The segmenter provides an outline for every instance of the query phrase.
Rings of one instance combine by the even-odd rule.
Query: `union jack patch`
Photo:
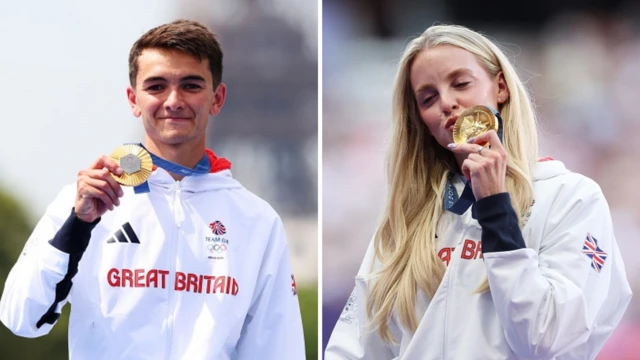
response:
[[[593,237],[590,233],[588,233],[585,241],[583,247],[582,253],[592,259],[591,263],[591,267],[595,269],[599,274],[603,266],[607,257],[607,253],[601,249],[598,245],[597,239]]]
[[[291,274],[291,281],[292,279],[291,285],[292,293],[294,296],[298,294],[297,286],[295,278],[293,274]]]

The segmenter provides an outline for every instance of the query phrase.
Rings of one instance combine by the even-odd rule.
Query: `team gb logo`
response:
[[[209,226],[214,235],[222,236],[222,235],[226,234],[226,229],[222,222],[217,220],[209,224]]]

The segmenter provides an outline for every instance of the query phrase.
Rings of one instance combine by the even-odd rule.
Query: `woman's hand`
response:
[[[457,154],[468,154],[467,158],[463,162],[461,168],[463,175],[470,180],[471,186],[476,200],[500,193],[506,192],[505,182],[506,176],[507,154],[502,144],[495,131],[491,130],[471,139],[465,144],[449,144],[448,146],[451,151]],[[492,148],[489,149],[484,147],[488,142]]]

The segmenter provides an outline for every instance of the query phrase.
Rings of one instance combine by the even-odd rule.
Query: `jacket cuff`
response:
[[[93,223],[88,223],[79,219],[75,213],[75,208],[72,208],[71,214],[49,243],[57,249],[68,254],[82,254],[87,248],[91,236],[91,232],[99,222],[101,218],[96,219]]]
[[[482,229],[482,249],[483,253],[499,252],[521,249],[526,247],[518,222],[517,216],[512,206],[509,193],[506,192],[486,197],[476,202],[476,206],[478,221]]]

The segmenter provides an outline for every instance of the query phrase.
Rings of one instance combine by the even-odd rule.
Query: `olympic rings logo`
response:
[[[213,252],[215,251],[215,252],[219,253],[223,252],[227,250],[227,246],[224,244],[210,244],[209,246],[208,244],[208,249]]]

